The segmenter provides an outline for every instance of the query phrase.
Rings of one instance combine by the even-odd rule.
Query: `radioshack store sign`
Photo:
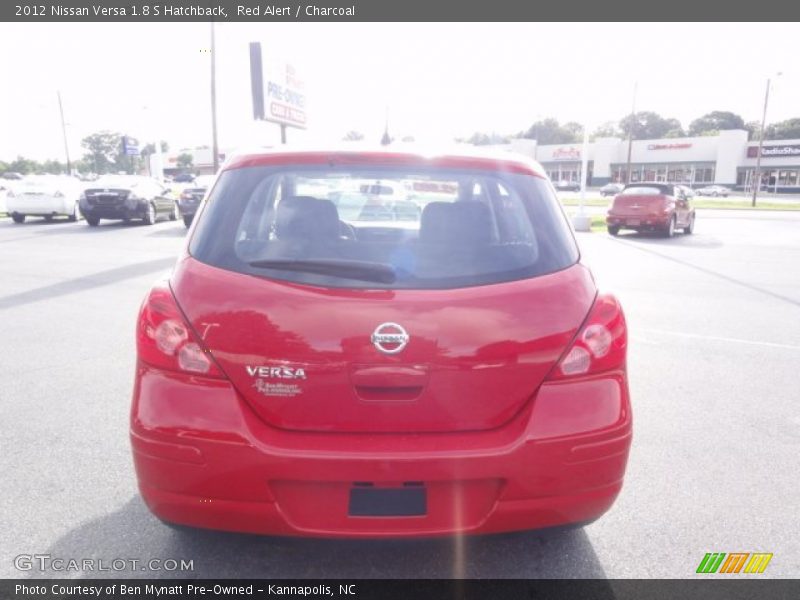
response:
[[[800,156],[800,144],[792,144],[790,145],[783,145],[763,146],[761,154],[762,158],[777,157],[791,157]],[[758,155],[758,146],[752,146],[747,148],[747,154],[748,158],[756,158]]]

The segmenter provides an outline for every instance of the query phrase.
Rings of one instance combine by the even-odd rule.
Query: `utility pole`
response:
[[[635,110],[638,81],[635,81],[634,84],[631,117],[628,138],[627,165],[626,171],[627,171],[626,179],[625,183],[627,184],[631,183],[632,167],[631,163],[632,151],[632,144],[633,130],[635,126]]]
[[[212,134],[212,161],[215,175],[219,169],[219,157],[217,131],[216,93],[216,64],[215,41],[215,22],[212,20],[210,24],[211,30],[211,92]]]
[[[57,91],[57,96],[58,100],[61,123],[65,152],[66,156],[67,174],[71,176],[71,163],[69,154],[69,150],[66,132],[65,122],[62,103],[60,92],[61,91]]]
[[[767,81],[764,102],[761,126],[759,134],[759,142],[757,154],[753,190],[751,207],[756,207],[758,189],[759,191],[761,180],[761,173],[760,169],[763,144],[768,103],[771,79],[769,77]]]

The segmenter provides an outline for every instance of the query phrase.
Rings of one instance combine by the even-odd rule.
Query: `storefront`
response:
[[[746,191],[752,189],[758,148],[758,141],[748,141],[748,133],[743,130],[725,130],[714,136],[633,141],[630,147],[630,178],[631,182],[644,181],[673,182],[698,187],[715,184]],[[800,193],[800,140],[764,141],[761,158],[762,188],[781,193]],[[581,181],[582,144],[539,145],[533,140],[514,140],[503,148],[523,153],[538,160],[553,181]],[[616,138],[599,138],[588,145],[588,164],[587,183],[592,186],[600,186],[610,182],[626,182],[628,178],[629,141]]]

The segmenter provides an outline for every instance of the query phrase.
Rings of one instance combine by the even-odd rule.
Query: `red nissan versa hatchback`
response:
[[[131,417],[131,438],[140,491],[151,511],[165,522],[206,528],[267,534],[352,537],[413,536],[510,531],[588,522],[607,512],[621,489],[632,435],[626,368],[626,323],[616,298],[598,293],[548,179],[538,164],[512,155],[419,155],[386,151],[263,151],[230,159],[197,214],[185,249],[168,281],[157,284],[143,302],[137,325],[138,358]]]

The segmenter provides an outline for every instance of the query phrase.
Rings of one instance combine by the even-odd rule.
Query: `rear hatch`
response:
[[[298,167],[268,164],[224,171],[208,199],[189,244],[189,255],[179,263],[170,283],[177,301],[206,347],[244,399],[266,423],[292,431],[415,432],[483,430],[502,426],[526,405],[570,343],[591,308],[596,292],[590,273],[578,262],[577,248],[561,209],[546,180],[533,175],[487,170],[436,169],[425,163],[401,168],[336,162],[325,157],[324,165]],[[360,193],[361,186],[376,181],[389,182],[399,190],[414,190],[418,181],[437,185],[442,192],[409,196],[419,208],[418,221],[396,220],[390,210],[384,221],[340,215],[331,197]],[[380,207],[383,200],[367,192],[366,205]]]
[[[610,212],[617,216],[636,216],[651,215],[662,212],[669,200],[667,187],[658,184],[648,185],[632,185],[614,197]]]
[[[587,314],[596,293],[589,273],[581,264],[555,274],[515,282],[456,290],[333,290],[273,281],[217,269],[187,258],[179,267],[172,283],[176,299],[222,369],[256,412],[270,425],[293,430],[387,432],[484,430],[499,426],[511,418],[530,399],[567,346]],[[400,325],[408,336],[408,343],[398,354],[385,354],[374,345],[373,335],[384,322]]]

